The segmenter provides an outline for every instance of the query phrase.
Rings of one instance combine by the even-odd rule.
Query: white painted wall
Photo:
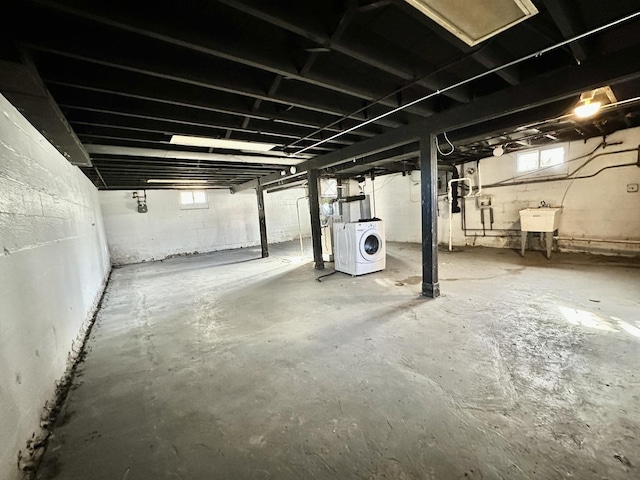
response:
[[[512,180],[517,176],[515,154],[482,159],[480,165],[484,194],[491,195],[494,209],[494,231],[486,233],[498,237],[483,237],[481,231],[471,232],[465,237],[461,227],[461,214],[453,214],[453,245],[479,245],[498,247],[520,247],[519,231],[507,232],[496,229],[520,229],[518,210],[529,207],[537,207],[542,200],[551,206],[564,206],[559,229],[559,236],[573,239],[557,241],[561,251],[582,251],[595,253],[640,254],[640,193],[627,193],[627,184],[640,184],[640,168],[636,166],[608,169],[590,179],[567,180],[560,177],[585,164],[589,157],[579,158],[595,149],[602,139],[596,138],[585,142],[566,143],[568,164],[554,177],[557,181],[501,187],[487,188],[489,184]],[[396,175],[375,179],[377,216],[385,220],[387,238],[391,241],[421,242],[420,191],[419,175],[408,176]],[[607,138],[607,143],[621,142],[621,144],[597,150],[596,154],[629,149],[633,151],[597,157],[587,164],[577,175],[592,175],[604,167],[637,161],[637,149],[640,142],[640,127],[617,132]],[[440,243],[448,242],[448,204],[441,195],[439,202],[438,234]],[[480,213],[475,198],[465,200],[467,227],[481,229]],[[478,183],[476,163],[464,165],[464,176],[468,175],[469,168],[476,170],[471,175],[475,188]],[[364,190],[371,195],[372,184],[369,179]],[[538,174],[519,179],[546,178]],[[589,238],[608,241],[588,241]]]
[[[109,271],[110,265],[97,191],[88,179],[37,132],[4,97],[0,95],[0,430],[0,479],[19,478],[16,464],[18,449],[24,449],[27,439],[38,429],[40,417],[45,401],[52,399],[56,382],[64,374],[71,345],[91,317]]]
[[[226,190],[207,190],[209,209],[182,209],[179,202],[180,191],[176,190],[147,190],[148,213],[137,213],[137,203],[132,197],[132,191],[103,191],[99,193],[112,260],[117,265],[162,259],[172,255],[198,253],[260,245],[256,194],[254,189],[233,194]],[[304,189],[293,189],[284,191],[265,194],[265,211],[269,244],[295,239],[298,234],[298,224],[296,208],[296,198],[306,195]],[[310,235],[308,201],[300,201],[300,214],[304,237]]]
[[[268,239],[270,243],[277,243],[291,240],[299,238],[299,230],[301,230],[303,237],[307,238],[311,236],[309,205],[306,188],[295,188],[293,189],[270,193],[265,193],[265,214],[266,218]],[[255,216],[248,221],[255,221]],[[298,217],[300,220],[300,227],[299,229]]]

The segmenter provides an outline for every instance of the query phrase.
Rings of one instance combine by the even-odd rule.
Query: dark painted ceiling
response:
[[[317,146],[319,141],[420,98],[636,12],[638,0],[534,0],[540,13],[472,49],[401,0],[300,0],[278,1],[240,0],[164,2],[147,1],[24,0],[7,6],[0,48],[0,88],[45,135],[52,135],[51,121],[67,122],[79,140],[77,152],[87,151],[90,161],[69,153],[70,161],[79,165],[99,189],[148,189],[147,179],[206,179],[210,187],[233,187],[261,176],[276,173],[310,156],[319,156],[485,98],[509,97],[522,88],[570,69],[599,67],[621,56],[629,57],[628,75],[617,75],[612,88],[619,102],[640,96],[640,55],[630,55],[640,44],[640,20],[636,18],[447,91]],[[456,129],[447,133],[457,149],[442,161],[455,162],[489,156],[494,145],[506,145],[506,151],[552,142],[606,135],[620,129],[640,125],[640,103],[633,101],[607,110],[590,120],[577,120],[570,112],[578,99],[576,95],[544,105],[532,105],[515,114]],[[275,143],[275,151],[263,154],[168,144],[173,134]],[[361,165],[351,167],[353,174],[372,168],[379,174],[416,168],[415,148],[407,146],[386,155],[362,159]],[[38,95],[48,90],[53,98],[45,115],[45,107],[19,104],[35,95],[15,79],[26,70],[42,83]],[[51,140],[61,151],[70,152],[75,138],[67,130],[70,140]],[[287,156],[305,147],[312,147],[299,157]],[[440,135],[441,150],[450,148]]]

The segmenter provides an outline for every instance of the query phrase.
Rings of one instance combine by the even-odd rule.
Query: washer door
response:
[[[377,261],[384,255],[383,242],[382,238],[376,230],[370,230],[363,233],[360,238],[359,249],[360,256],[366,261]]]

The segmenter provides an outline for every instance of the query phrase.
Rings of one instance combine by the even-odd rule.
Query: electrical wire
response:
[[[471,58],[489,47],[493,43],[493,39],[481,47],[471,51],[454,59],[434,70],[420,77],[388,94],[382,96],[354,111],[349,114],[345,114],[336,120],[318,129],[313,132],[290,143],[284,147],[285,150],[295,146],[302,141],[307,140],[315,135],[324,131],[342,122],[347,119],[365,111],[375,105],[389,98],[395,97],[405,90],[418,84],[422,81],[438,74],[469,58]]]
[[[453,84],[407,103],[356,125],[303,148],[289,155],[296,156],[325,143],[329,142],[360,128],[380,120],[419,103],[492,74],[505,69],[535,58],[564,46],[628,21],[640,16],[640,11],[638,11],[626,16],[563,41],[502,65],[493,68],[474,76]]]
[[[376,189],[379,192],[381,190],[394,180],[398,176],[392,175],[386,178],[384,183]]]
[[[528,172],[500,181],[486,187],[491,187],[505,185],[516,184],[515,180],[527,177],[533,175],[538,175],[540,172],[559,167],[557,165],[553,165],[544,167]],[[620,142],[608,143],[605,140],[596,146],[593,150],[589,152],[564,162],[564,164],[568,164],[577,161],[586,157],[590,157],[599,149],[608,147],[606,146],[618,145],[622,143]],[[576,173],[591,160],[589,160],[584,164],[561,179],[570,177]],[[623,151],[609,152],[594,156],[592,159],[596,158],[601,155],[606,155],[625,152],[628,150],[621,150]]]
[[[563,207],[565,199],[570,188],[575,180],[579,179],[583,179],[592,178],[598,175],[604,171],[608,169],[618,168],[630,166],[638,166],[637,161],[632,163],[620,164],[616,165],[612,165],[604,167],[592,174],[583,176],[573,177],[570,182],[566,189],[561,202],[561,207]]]
[[[320,284],[321,283],[321,279],[325,278],[334,274],[338,272],[339,271],[335,270],[327,274],[323,275],[320,276],[316,278],[316,282],[317,280]]]
[[[438,152],[441,156],[448,156],[455,152],[455,147],[448,138],[447,133],[443,132],[444,137],[448,144],[450,145],[451,149],[449,152],[445,153],[441,151],[436,137],[436,140],[435,145]]]

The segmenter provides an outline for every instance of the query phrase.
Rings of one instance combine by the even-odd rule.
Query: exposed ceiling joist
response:
[[[289,55],[285,45],[274,43],[272,39],[266,36],[258,42],[252,41],[250,45],[243,36],[226,35],[223,27],[218,34],[214,28],[204,32],[194,29],[180,29],[173,22],[157,23],[146,17],[139,17],[132,23],[132,12],[115,12],[109,9],[109,4],[96,4],[94,11],[88,12],[84,5],[71,0],[52,1],[48,0],[32,0],[33,2],[51,9],[102,25],[121,30],[214,57],[263,71],[280,75],[284,78],[294,80],[368,101],[373,101],[390,93],[394,89],[374,90],[368,81],[348,75],[339,80],[334,73],[329,80],[324,74],[317,72],[302,76]],[[433,112],[422,105],[407,110],[417,115],[428,116]],[[394,100],[386,99],[378,103],[395,109],[398,105]]]
[[[308,129],[301,127],[254,119],[250,124],[243,125],[243,121],[236,117],[230,119],[224,115],[175,107],[170,110],[163,109],[154,104],[135,102],[120,102],[116,101],[108,102],[92,97],[84,100],[81,95],[67,97],[59,98],[60,105],[67,113],[68,118],[71,123],[86,121],[90,122],[97,118],[103,121],[105,125],[122,126],[129,125],[147,130],[164,131],[168,134],[182,133],[186,135],[203,136],[215,136],[213,132],[227,129],[232,131],[258,134],[265,138],[270,137],[275,139],[277,143],[288,143],[310,133]],[[352,135],[339,138],[331,142],[337,145],[349,145],[360,139]],[[314,139],[317,141],[324,137],[316,135]],[[150,126],[144,125],[146,120]]]
[[[66,44],[55,47],[55,40],[44,43],[26,43],[28,47],[37,51],[41,51],[86,63],[90,63],[190,85],[267,101],[276,102],[291,108],[299,108],[331,115],[351,117],[352,112],[361,108],[362,104],[352,98],[327,95],[311,91],[302,85],[298,85],[286,92],[271,97],[258,87],[249,74],[244,75],[240,72],[231,79],[222,67],[204,69],[193,64],[186,64],[179,65],[174,61],[162,55],[152,58],[146,54],[129,50],[126,56],[117,55],[112,51],[93,46],[77,45],[73,47],[74,53]],[[397,127],[403,123],[393,119],[386,119],[378,124],[389,127]],[[371,111],[372,115],[388,110],[374,107]],[[353,115],[354,119],[362,119],[364,115]],[[79,54],[76,50],[82,50]]]
[[[640,78],[640,60],[635,49],[628,49],[614,56],[602,58],[571,67],[566,68],[562,71],[513,87],[508,90],[481,98],[474,102],[456,107],[412,125],[400,128],[354,145],[308,160],[298,166],[298,175],[304,174],[308,169],[320,169],[341,164],[360,157],[375,154],[414,141],[426,132],[440,132],[462,128],[568,98],[603,85],[609,85]],[[235,192],[255,186],[251,181],[231,188]],[[272,175],[261,179],[262,184],[266,185],[278,179]]]
[[[469,55],[470,59],[489,69],[505,64],[513,59],[504,49],[489,42],[484,43],[479,47],[471,47],[429,19],[425,16],[421,14],[418,18],[423,25],[464,54]],[[520,81],[520,73],[516,66],[496,72],[496,75],[512,85],[517,85]],[[395,3],[406,12],[410,11],[415,8],[404,1],[399,0]]]
[[[58,75],[46,75],[46,81],[57,94],[62,88],[67,90],[69,97],[83,98],[83,92],[94,92],[108,95],[117,102],[117,98],[143,100],[165,106],[170,111],[175,106],[217,113],[287,125],[297,126],[315,130],[318,122],[327,123],[334,121],[336,117],[306,110],[296,109],[295,115],[280,112],[277,104],[261,102],[260,114],[244,102],[220,92],[213,92],[207,89],[181,88],[181,84],[167,83],[162,80],[153,79],[149,82],[137,77],[121,79],[119,74],[117,79],[109,78],[103,80],[95,79],[88,80],[68,78]],[[365,138],[372,137],[382,131],[369,129],[359,129],[354,135]],[[346,129],[357,124],[358,120],[346,119],[341,122]],[[327,132],[337,132],[341,129],[328,127]],[[59,96],[63,102],[67,96]]]
[[[373,37],[356,26],[351,25],[342,29],[339,37],[324,33],[315,19],[305,14],[304,5],[299,3],[301,8],[297,11],[270,3],[241,0],[221,0],[226,4],[241,11],[308,39],[326,48],[340,53],[354,59],[392,74],[406,81],[412,81],[431,90],[437,90],[458,80],[445,74],[440,74],[438,81],[430,78],[424,61],[414,55],[407,59],[407,53],[401,54],[389,46],[388,42]],[[459,102],[465,103],[469,101],[469,94],[468,89],[462,88],[447,92],[447,96]],[[414,68],[406,66],[414,64]]]
[[[578,34],[583,30],[582,26],[578,25],[579,21],[566,0],[544,0],[544,4],[551,15],[564,38],[570,38]],[[588,57],[587,50],[585,42],[581,41],[577,41],[569,44],[569,47],[573,53],[577,63],[583,63]]]
[[[609,83],[607,76],[594,74],[598,69],[621,73],[614,60],[626,55],[628,72],[640,69],[632,53],[640,47],[640,19],[629,15],[638,10],[636,0],[615,0],[603,11],[592,2],[531,0],[540,13],[472,49],[402,0],[284,0],[274,3],[255,0],[183,1],[178,9],[159,8],[153,0],[94,2],[79,0],[26,0],[10,3],[5,10],[6,26],[0,46],[0,59],[17,59],[20,51],[30,53],[38,72],[81,142],[91,148],[132,149],[155,152],[148,156],[91,153],[97,167],[82,169],[99,188],[145,188],[149,175],[207,178],[210,186],[240,186],[255,178],[272,179],[281,189],[289,182],[303,181],[302,175],[281,175],[286,166],[272,163],[294,161],[282,153],[310,148],[299,171],[310,165],[349,176],[370,170],[376,175],[407,171],[417,162],[411,139],[428,131],[448,130],[457,148],[448,163],[484,158],[496,142],[521,141],[529,145],[609,134],[620,128],[640,126],[640,101],[583,121],[564,118],[553,124],[554,109],[571,109],[570,98],[557,102],[558,83],[563,83],[562,92],[579,92],[598,77],[597,87]],[[257,157],[236,147],[182,146],[170,143],[173,134],[274,144],[274,150]],[[613,87],[618,99],[627,100],[640,96],[640,80],[631,76]],[[226,160],[172,158],[174,153],[219,155]],[[533,91],[556,98],[547,108],[537,107]],[[534,122],[541,127],[519,132],[514,122]],[[575,44],[560,41],[586,31],[589,37]],[[583,57],[581,69],[573,76],[566,74]],[[518,58],[517,64],[495,69]],[[247,160],[233,162],[233,154]],[[521,147],[512,143],[508,151]]]

